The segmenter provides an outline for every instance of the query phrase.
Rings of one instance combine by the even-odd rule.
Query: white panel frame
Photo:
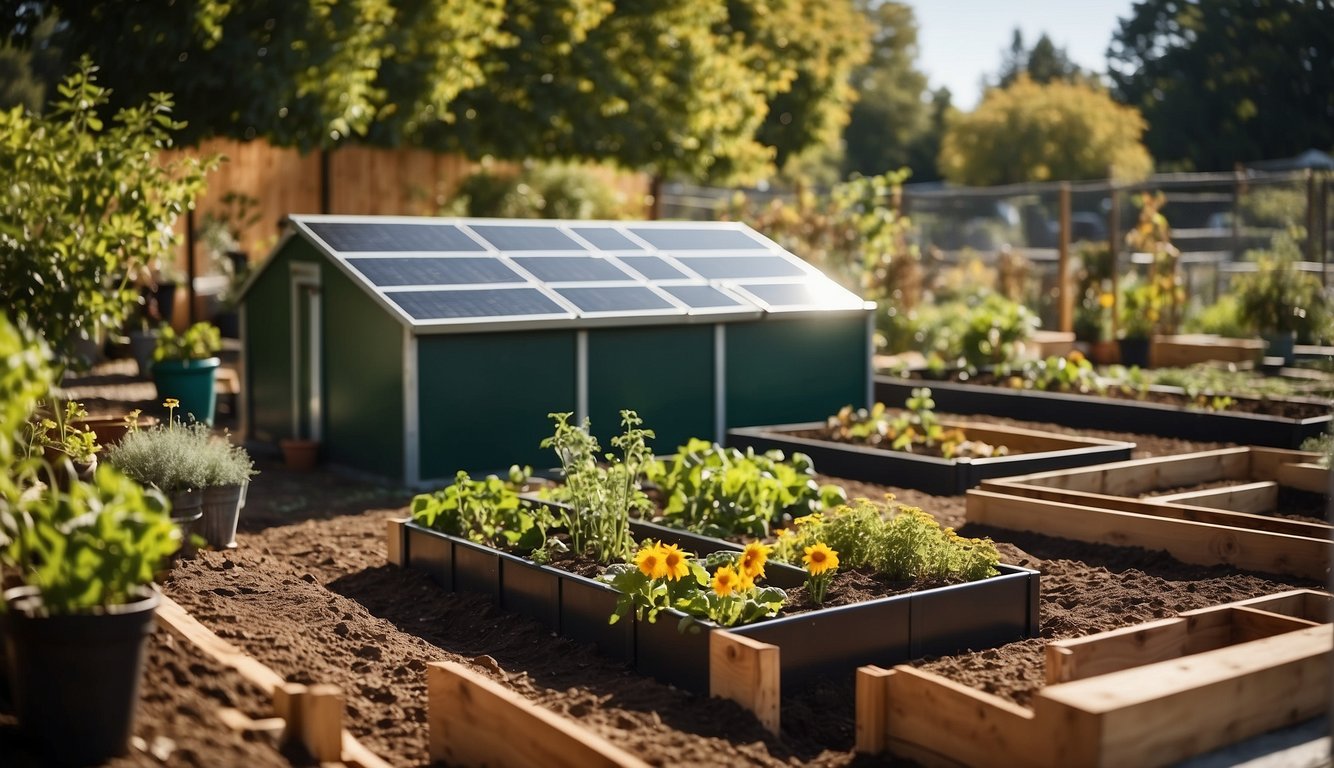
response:
[[[300,294],[304,291],[311,291],[309,307],[310,355],[308,360],[311,378],[310,429],[309,439],[317,441],[322,440],[322,401],[323,377],[321,352],[322,342],[322,320],[320,303],[321,289],[321,277],[318,263],[306,262],[291,262],[289,287],[290,309],[292,435],[301,438],[300,417],[303,404],[300,397],[300,351],[301,341]]]

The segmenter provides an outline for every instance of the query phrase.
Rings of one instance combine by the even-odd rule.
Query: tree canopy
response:
[[[869,60],[854,73],[852,82],[859,98],[852,108],[850,121],[843,134],[845,145],[844,172],[874,175],[905,166],[911,168],[914,180],[923,181],[939,178],[935,166],[944,116],[950,109],[948,90],[928,93],[926,76],[916,68],[918,27],[911,7],[903,3],[891,2],[872,3],[862,0],[861,5],[871,32],[871,54]]]
[[[1002,88],[1012,85],[1024,73],[1034,82],[1043,84],[1058,80],[1070,82],[1094,82],[1097,78],[1091,73],[1086,72],[1070,59],[1065,49],[1057,46],[1046,33],[1042,33],[1031,49],[1025,46],[1021,30],[1015,28],[1010,48],[1004,53],[996,84]]]
[[[1055,81],[1041,86],[1022,75],[1008,88],[989,90],[975,111],[950,118],[942,144],[940,165],[945,178],[956,183],[981,186],[1030,181],[1067,180],[1106,178],[1109,172],[1116,178],[1138,178],[1149,173],[1153,164],[1140,139],[1146,124],[1135,109],[1115,103],[1104,90],[1088,85]]]
[[[1206,3],[1177,0],[1139,0],[1114,34],[1108,53],[1110,77],[1117,99],[1140,110],[1150,125],[1144,141],[1160,164],[1202,170],[1230,169],[1236,162],[1293,156],[1311,147],[1327,149],[1334,145],[1334,5],[1328,0],[1212,0]]]
[[[181,138],[188,143],[217,134],[242,139],[261,138],[304,149],[331,147],[351,138],[380,145],[410,144],[518,159],[598,159],[655,172],[719,177],[760,172],[809,146],[834,139],[845,120],[851,97],[847,74],[866,57],[866,29],[855,22],[853,0],[349,0],[261,0],[245,3],[204,0],[146,3],[129,0],[0,0],[0,18],[10,41],[26,45],[42,20],[59,19],[52,40],[72,56],[87,54],[99,62],[115,108],[137,103],[150,91],[170,91],[189,126]]]

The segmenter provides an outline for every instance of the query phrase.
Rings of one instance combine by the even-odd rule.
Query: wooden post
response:
[[[387,537],[387,562],[401,567],[405,565],[406,537],[405,524],[411,518],[391,518],[386,521]]]
[[[857,671],[855,681],[855,752],[874,755],[884,752],[887,747],[889,679],[895,672],[875,666],[862,666]]]
[[[711,696],[732,700],[754,713],[764,727],[776,736],[780,730],[780,662],[779,647],[721,630],[714,630],[710,636],[709,676]]]
[[[191,206],[186,209],[185,234],[186,264],[186,273],[187,325],[193,325],[196,321],[196,303],[195,280],[197,272],[197,267],[195,261],[196,243],[195,220],[195,208]],[[171,323],[173,318],[163,318],[166,322]]]
[[[321,214],[331,214],[331,151],[321,147],[318,151],[319,165],[319,205]]]
[[[313,758],[322,763],[337,762],[342,759],[342,745],[344,702],[342,690],[336,685],[321,684],[309,687],[302,701],[300,735],[302,743]]]
[[[1060,212],[1059,252],[1057,286],[1057,294],[1059,314],[1059,327],[1062,332],[1071,332],[1073,328],[1073,302],[1069,284],[1070,272],[1071,199],[1071,190],[1069,182],[1061,182],[1059,192]]]
[[[1119,328],[1119,259],[1121,235],[1120,230],[1120,194],[1114,180],[1110,188],[1110,209],[1108,215],[1108,234],[1110,281],[1110,291],[1113,297],[1112,312],[1112,339],[1117,339]]]

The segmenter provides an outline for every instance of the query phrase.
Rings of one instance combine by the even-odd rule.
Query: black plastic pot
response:
[[[33,587],[19,587],[4,592],[8,608],[4,618],[11,691],[22,730],[49,764],[67,766],[90,765],[127,752],[144,664],[147,637],[151,633],[158,595],[146,588],[135,602],[90,613],[41,616],[41,597]]]
[[[1334,417],[1324,416],[1299,419],[1224,411],[1208,411],[1161,404],[1074,394],[1041,392],[954,382],[933,382],[930,386],[938,411],[957,414],[984,414],[1032,421],[1057,422],[1072,428],[1102,429],[1186,439],[1215,441],[1224,438],[1235,444],[1297,449],[1307,438],[1318,436],[1327,429]],[[902,402],[922,381],[878,375],[875,380],[875,398],[883,402]]]
[[[1123,338],[1118,340],[1119,355],[1121,364],[1127,366],[1137,366],[1146,369],[1150,363],[1151,340],[1147,337],[1135,337],[1133,338]]]
[[[788,454],[799,452],[808,455],[821,473],[842,478],[855,479],[921,490],[937,495],[959,495],[989,479],[1131,459],[1134,443],[1118,443],[1014,454],[999,457],[946,459],[833,441],[800,437],[791,433],[820,429],[822,422],[758,427],[737,428],[727,431],[727,444],[732,447],[755,449],[758,453],[778,448]]]

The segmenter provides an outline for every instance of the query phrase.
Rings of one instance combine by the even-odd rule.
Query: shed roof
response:
[[[733,222],[655,222],[314,215],[293,215],[290,234],[308,241],[399,321],[419,333],[747,320],[767,314],[866,310],[873,307],[813,267],[744,224]]]

